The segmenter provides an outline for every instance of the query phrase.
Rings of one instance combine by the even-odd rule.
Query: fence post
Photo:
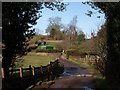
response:
[[[21,66],[20,69],[20,86],[21,90],[22,90],[24,86],[23,83],[23,77],[22,79],[23,75],[23,70]]]
[[[48,82],[50,79],[50,65],[47,65],[47,69],[48,75]]]
[[[40,75],[42,82],[44,81],[43,74],[43,69],[41,64],[40,71]]]
[[[42,69],[43,66],[41,64],[40,71],[42,74],[43,72],[43,67]]]
[[[30,64],[29,66],[30,74],[30,78],[32,75],[32,68]]]
[[[2,79],[4,79],[4,68],[1,68]]]
[[[58,68],[59,61],[57,59],[56,63],[57,61],[57,66]]]
[[[32,75],[34,76],[35,75],[34,66],[32,68]]]
[[[23,71],[21,66],[20,68],[20,76],[22,79],[23,75]]]
[[[56,66],[55,64],[56,67],[55,69],[56,73],[56,77],[60,76],[59,75],[59,72],[56,68],[58,68],[59,66],[59,62],[60,61],[56,60]]]
[[[54,78],[54,74],[53,76],[54,71],[53,68],[54,70],[53,66],[53,62],[50,62],[50,72],[51,78],[53,81]]]

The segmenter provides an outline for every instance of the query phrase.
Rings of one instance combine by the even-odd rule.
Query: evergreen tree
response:
[[[34,25],[38,22],[35,21],[40,17],[42,12],[41,10],[45,7],[50,9],[53,10],[58,9],[56,10],[62,11],[64,10],[66,5],[64,3],[56,2],[24,2],[3,2],[2,5],[2,27],[3,25],[2,33],[3,35],[2,42],[5,46],[3,50],[2,51],[2,57],[3,55],[2,64],[3,69],[4,67],[5,74],[5,78],[8,78],[9,74],[9,72],[8,71],[10,66],[13,65],[14,61],[16,60],[16,56],[19,55],[21,56],[25,50],[24,50],[26,46],[26,40],[27,42],[30,38],[30,37],[34,35],[34,29],[31,29],[32,25]]]
[[[108,84],[110,87],[119,88],[120,84],[120,69],[119,71],[120,65],[119,66],[120,62],[120,29],[119,31],[120,27],[120,2],[105,2],[107,3],[99,2],[100,3],[96,2],[87,2],[91,7],[97,10],[99,10],[99,12],[101,12],[105,13],[106,19],[106,24],[107,40],[107,59],[105,63],[105,74],[106,80],[108,83]]]

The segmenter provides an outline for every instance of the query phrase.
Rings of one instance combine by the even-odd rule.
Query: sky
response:
[[[42,11],[42,17],[41,17],[37,20],[37,24],[32,28],[36,28],[36,32],[40,34],[46,34],[45,31],[45,30],[47,27],[49,23],[48,20],[48,18],[53,17],[61,17],[61,23],[65,25],[69,24],[71,20],[72,20],[74,16],[77,16],[77,27],[81,29],[83,31],[87,38],[89,38],[91,34],[91,32],[97,33],[98,29],[98,27],[99,27],[104,24],[105,21],[104,14],[101,14],[94,10],[88,5],[86,4],[82,4],[82,2],[65,2],[70,4],[67,6],[65,11],[61,12],[56,10],[54,11],[50,10],[46,8],[45,7]],[[91,10],[95,13],[91,16],[93,17],[86,16],[88,15],[84,14],[88,12],[88,10]],[[97,18],[97,16],[102,16],[99,18]]]

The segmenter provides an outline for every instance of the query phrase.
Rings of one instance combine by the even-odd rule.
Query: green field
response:
[[[25,68],[29,67],[29,65],[36,67],[40,67],[42,64],[44,66],[50,63],[50,61],[54,61],[59,55],[59,53],[54,53],[50,54],[49,52],[49,55],[42,55],[47,53],[37,53],[33,51],[31,52],[30,52],[26,55],[22,57],[22,60],[24,61],[20,62],[19,61],[19,59],[17,63],[21,63],[20,64],[20,66],[16,66],[16,68],[19,68],[21,65],[24,69]],[[55,47],[56,49],[56,45],[62,42],[62,40],[45,40],[47,43],[47,45],[51,45]],[[33,40],[31,40],[31,43],[36,41],[41,37],[39,36],[35,36],[37,37],[33,38]]]
[[[39,53],[39,55],[34,52],[30,53],[28,55],[24,56],[23,57],[23,63],[22,61],[23,67],[29,67],[29,65],[33,66],[38,67],[42,65],[44,66],[50,63],[50,61],[54,61],[54,60],[51,56],[45,55],[40,55]]]

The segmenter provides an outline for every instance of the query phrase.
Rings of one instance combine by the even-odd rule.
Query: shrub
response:
[[[37,50],[36,48],[36,52],[42,52],[51,53],[62,52],[62,50],[54,49],[53,50],[43,49],[38,48]]]
[[[84,56],[88,54],[85,52],[79,51],[81,50],[74,49],[70,49],[65,52],[67,55],[78,56]]]

